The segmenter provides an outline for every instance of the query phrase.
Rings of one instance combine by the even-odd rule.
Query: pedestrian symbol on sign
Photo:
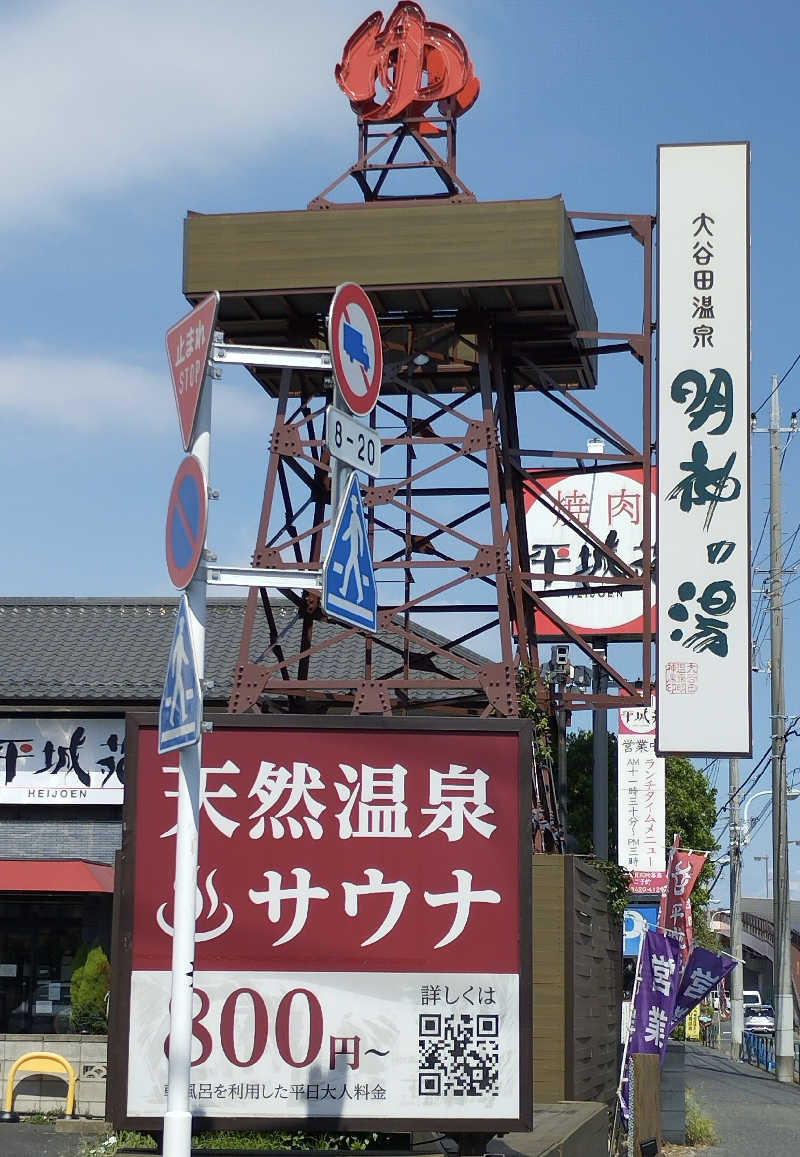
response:
[[[181,599],[167,666],[167,670],[159,713],[159,753],[163,754],[195,743],[200,738],[203,705],[189,623],[187,597],[184,593]]]
[[[184,679],[184,670],[189,664],[189,657],[186,651],[183,634],[179,633],[176,637],[169,659],[167,680],[171,683],[172,694],[165,703],[169,716],[170,726],[174,728],[177,723],[182,724],[188,714],[187,707],[194,696],[192,688],[186,686]]]
[[[366,522],[356,473],[352,471],[346,487],[322,573],[323,583],[322,605],[324,612],[350,625],[364,627],[373,632],[377,630],[377,599],[374,575],[367,534]]]
[[[340,589],[340,594],[345,600],[348,596],[348,591],[351,575],[356,587],[356,600],[359,605],[364,602],[363,583],[361,573],[361,559],[366,544],[362,520],[359,514],[358,501],[356,495],[351,495],[347,529],[343,535],[343,539],[349,542],[349,550]],[[342,570],[340,564],[334,564],[334,571]]]

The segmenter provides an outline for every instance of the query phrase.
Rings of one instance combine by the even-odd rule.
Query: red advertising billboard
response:
[[[452,1121],[458,1130],[505,1130],[531,1127],[530,736],[525,721],[339,718],[220,716],[202,740],[191,1109],[209,1127],[230,1127],[232,1120],[254,1126],[407,1130]],[[121,952],[115,959],[112,1051],[121,1061],[111,1076],[109,1107],[115,1123],[154,1129],[165,1112],[178,759],[158,754],[156,720],[129,715],[123,863],[116,915]]]

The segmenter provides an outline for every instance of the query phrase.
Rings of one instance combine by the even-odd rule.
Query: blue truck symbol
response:
[[[343,340],[344,350],[351,360],[359,362],[367,373],[370,369],[370,361],[368,352],[364,345],[362,334],[354,327],[344,321]]]

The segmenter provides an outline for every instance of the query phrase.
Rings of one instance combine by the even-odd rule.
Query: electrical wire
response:
[[[772,810],[772,803],[770,798],[764,806],[761,812],[756,816],[751,825],[751,837],[755,837],[764,825],[764,823],[771,814]]]
[[[800,354],[799,352],[788,369],[763,401],[753,412],[754,414],[758,414],[760,411],[772,397],[779,387],[783,383],[800,360]]]
[[[769,509],[765,516],[754,554],[754,560],[752,566],[751,587],[754,591],[754,603],[752,609],[752,650],[755,657],[763,639],[769,620],[770,601],[768,579],[764,578],[761,589],[755,594],[756,572],[758,560],[757,556],[762,542],[769,515]],[[781,545],[784,550],[782,568],[785,572],[791,570],[800,559],[790,561],[790,556],[800,533],[800,522],[794,530],[785,536]],[[784,593],[800,576],[792,574],[784,584],[783,589]]]
[[[771,754],[771,742],[762,756],[739,787],[736,792],[728,796],[726,802],[721,805],[715,814],[714,825],[718,822],[723,813],[727,812],[731,803],[745,791],[756,773],[760,771],[759,780],[766,770],[766,762]],[[787,732],[785,738],[788,738],[789,732]]]
[[[783,585],[782,591],[783,595],[796,583],[800,580],[800,574],[790,574]],[[782,567],[784,571],[793,570],[800,564],[800,555],[791,561],[787,558],[790,551],[788,551]],[[766,622],[766,608],[756,629],[755,621],[753,627],[754,643],[758,634],[760,635],[762,627]],[[800,601],[796,599],[788,600],[783,599],[782,605],[784,609]],[[767,592],[763,590],[762,595],[765,605],[768,606],[769,600]],[[792,536],[792,546],[800,531],[799,524]],[[757,613],[760,612],[761,604]]]
[[[769,508],[765,516],[758,542],[753,552],[753,558],[752,567],[754,568],[753,581],[755,581],[755,571],[761,563],[767,564],[770,560],[768,554],[762,559],[757,556],[762,543],[765,529],[769,518]],[[784,535],[781,544],[781,549],[785,548],[783,564],[786,565],[788,557],[797,538],[800,533],[800,523],[794,530]]]
[[[760,645],[767,625],[770,606],[770,594],[769,585],[766,579],[758,593],[752,612],[752,645],[754,654]],[[715,814],[714,827],[728,810],[734,799],[741,796],[746,789],[757,786],[767,769],[767,760],[771,753],[771,744],[737,790],[720,807]],[[769,506],[765,513],[755,548],[751,554],[751,589],[755,588],[759,552],[763,542],[770,513]],[[784,538],[781,544],[783,551],[782,570],[789,570],[789,557],[800,533],[800,522],[793,532]],[[781,385],[800,361],[800,351],[787,370],[753,413],[757,414],[771,399]],[[772,806],[771,799],[753,823],[753,834],[757,834]],[[793,435],[791,431],[781,454],[779,468],[782,469]],[[796,733],[795,725],[799,721],[795,719],[784,735],[784,754],[789,736]],[[728,818],[718,836],[720,844],[731,826]],[[720,866],[708,891],[713,891],[724,869]],[[784,593],[800,576],[793,576],[783,586]],[[783,609],[800,601],[799,598],[782,602]]]
[[[722,758],[718,757],[710,761],[708,761],[704,767],[700,769],[705,776],[711,786],[716,790],[718,789],[718,782]]]
[[[767,771],[767,760],[771,755],[772,743],[767,749],[735,793],[731,794],[723,805],[717,810],[714,822],[714,827],[722,814],[728,810],[732,801],[743,792],[750,783],[755,773],[761,769],[756,779],[751,785],[755,788]],[[790,736],[797,734],[797,725],[800,720],[800,716],[795,716],[783,736],[783,755],[785,755],[787,742]],[[710,895],[719,880],[725,865],[721,865],[718,870],[709,888]],[[771,808],[772,804],[771,799],[753,823],[760,824],[764,816]],[[729,819],[719,834],[719,844],[730,827]]]
[[[791,432],[788,437],[785,444],[784,448],[782,452],[779,464],[779,470],[782,470],[784,462],[788,449],[793,437],[793,432]],[[796,420],[796,415],[793,415],[793,420]]]
[[[757,558],[761,545],[769,518],[769,507],[768,507],[764,517],[760,533],[758,542],[752,554],[754,560]]]
[[[769,591],[766,579],[759,594],[759,601],[753,609],[752,642],[754,652],[758,649],[762,638],[762,633],[766,628],[769,605]],[[759,555],[769,519],[769,506],[765,513],[756,545],[751,554],[751,589],[755,589],[756,581],[756,573],[759,567]],[[794,531],[783,539],[782,547],[786,547],[782,566],[784,570],[788,569],[788,558],[800,532],[800,523]],[[781,469],[793,435],[790,433],[783,451],[780,462]],[[779,386],[800,359],[799,353],[793,363],[778,383]],[[775,391],[773,390],[758,409],[763,407]]]
[[[762,590],[759,596],[760,600],[756,613],[756,618],[753,624],[753,643],[755,647],[760,646],[764,636],[768,619],[769,603],[766,591]]]

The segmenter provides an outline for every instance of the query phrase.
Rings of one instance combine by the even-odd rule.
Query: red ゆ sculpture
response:
[[[423,117],[433,102],[438,101],[441,115],[460,116],[472,106],[477,98],[480,86],[464,42],[453,30],[442,24],[427,20],[421,7],[410,0],[400,0],[383,27],[383,13],[375,12],[362,23],[345,44],[341,62],[335,67],[335,77],[360,120],[374,123],[415,122],[415,130],[425,136],[442,135],[444,130]],[[376,98],[378,82],[388,95],[382,103]]]

